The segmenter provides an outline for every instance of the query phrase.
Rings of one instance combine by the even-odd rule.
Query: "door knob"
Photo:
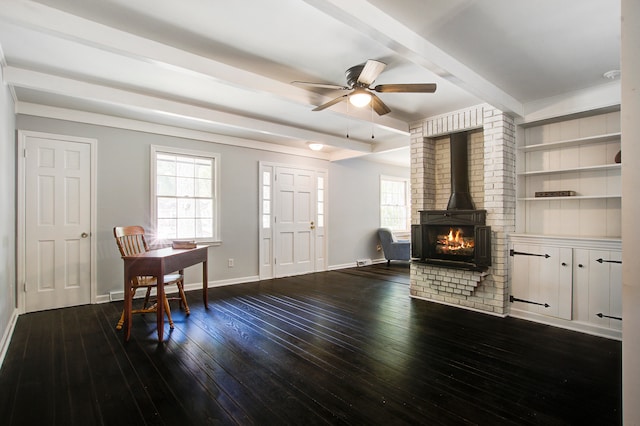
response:
[[[84,232],[81,234],[82,239],[83,238],[86,238],[90,235],[88,233]]]
[[[310,224],[310,229],[315,229],[314,221],[311,221]]]

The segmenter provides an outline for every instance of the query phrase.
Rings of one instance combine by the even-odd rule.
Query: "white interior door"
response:
[[[316,219],[316,178],[315,171],[281,167],[277,167],[274,188],[276,213],[274,218],[275,244],[275,273],[277,277],[315,272],[315,259],[316,243],[315,239]]]
[[[91,144],[41,135],[26,135],[24,139],[24,225],[24,243],[25,311],[28,312],[91,303],[91,296]]]

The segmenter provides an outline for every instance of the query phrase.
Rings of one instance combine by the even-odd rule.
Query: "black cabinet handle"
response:
[[[607,318],[611,319],[620,320],[621,322],[622,318],[620,317],[606,315],[602,313],[597,313],[596,315],[601,318]]]
[[[623,261],[611,260],[604,260],[601,258],[597,259],[596,261],[600,263],[606,262],[604,263],[614,263],[621,264],[622,262]]]
[[[562,261],[562,266],[567,266],[567,263],[563,262]]]
[[[521,302],[530,304],[543,306],[546,308],[550,307],[550,305],[546,303],[542,303],[528,300],[517,298],[512,295],[510,295],[509,299],[511,303],[517,302]]]
[[[516,255],[536,256],[540,257],[549,258],[550,256],[551,255],[545,254],[539,254],[523,252],[519,252],[514,250],[515,249],[510,249],[510,256],[512,257]]]
[[[583,264],[579,264],[578,267],[580,268],[584,268],[584,265]]]

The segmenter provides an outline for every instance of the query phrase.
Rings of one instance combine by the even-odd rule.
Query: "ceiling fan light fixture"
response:
[[[313,143],[308,143],[308,147],[312,150],[315,151],[319,151],[323,149],[323,144],[319,143],[315,143],[311,142]]]
[[[356,107],[361,108],[366,106],[370,103],[372,98],[371,94],[364,90],[355,90],[349,97],[349,102]]]
[[[621,74],[621,71],[616,69],[605,72],[603,75],[603,77],[610,80],[614,80],[619,78]]]

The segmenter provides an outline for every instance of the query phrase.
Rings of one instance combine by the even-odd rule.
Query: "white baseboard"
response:
[[[330,265],[327,270],[332,271],[330,270],[335,270],[351,268],[358,267],[358,260],[356,260],[355,262],[335,265]],[[367,264],[373,264],[386,263],[386,259],[382,258],[383,259],[365,259],[368,261]]]
[[[103,303],[107,303],[111,301],[109,293],[105,295],[98,295],[96,298],[94,303],[99,304]]]
[[[9,321],[0,341],[0,368],[2,365],[11,340],[15,327],[19,314],[18,310],[14,309],[11,316]]]
[[[509,316],[516,318],[553,326],[592,335],[622,341],[622,331],[608,328],[600,327],[596,325],[583,322],[566,320],[546,316],[534,313],[511,308],[510,311]]]
[[[328,266],[327,270],[330,270],[328,271],[343,269],[356,267],[357,265],[355,261],[351,263],[349,263],[336,265],[332,265]]]
[[[225,280],[211,281],[208,282],[208,288],[224,286],[259,281],[259,276],[249,276],[247,277],[243,277]],[[124,290],[110,291],[107,295],[98,296],[96,303],[99,303],[124,300]],[[202,289],[202,283],[187,283],[184,287],[185,291],[198,290]],[[167,288],[167,294],[177,293],[177,288],[172,286],[173,287]],[[141,289],[136,295],[135,298],[140,298],[144,297],[144,293]],[[155,295],[155,289],[153,289],[151,294]]]

